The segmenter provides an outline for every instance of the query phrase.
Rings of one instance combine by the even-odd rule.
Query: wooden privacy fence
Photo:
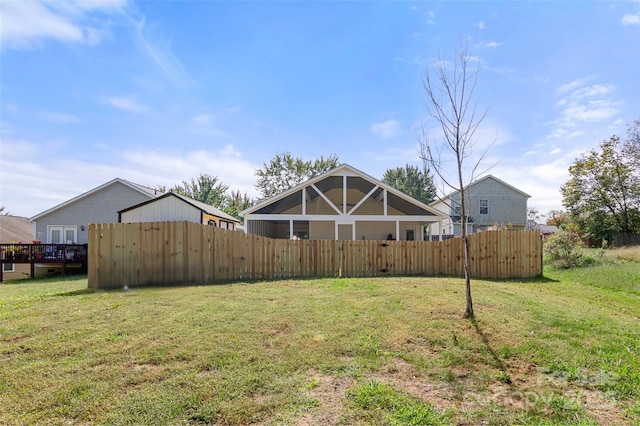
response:
[[[292,240],[274,239],[187,222],[152,222],[148,223],[130,223],[92,224],[89,228],[88,282],[90,288],[116,288],[149,285],[199,284],[249,280],[262,280],[313,277],[363,277],[393,275],[463,275],[462,239],[455,238],[440,242],[402,241]],[[534,277],[542,274],[542,245],[540,233],[533,231],[487,231],[470,235],[471,277],[493,279]]]

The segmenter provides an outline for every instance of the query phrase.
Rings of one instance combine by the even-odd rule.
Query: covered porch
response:
[[[331,240],[380,240],[417,241],[430,240],[424,231],[433,221],[408,220],[404,217],[387,217],[383,219],[379,217],[373,218],[358,218],[351,220],[337,220],[333,218],[328,218],[309,220],[302,218],[295,218],[272,220],[265,219],[261,220],[246,220],[245,225],[246,232],[276,239],[308,239]]]

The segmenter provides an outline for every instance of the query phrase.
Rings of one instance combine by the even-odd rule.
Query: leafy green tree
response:
[[[248,208],[254,204],[255,200],[248,196],[247,193],[241,194],[240,190],[235,190],[237,191],[232,191],[227,195],[225,203],[222,210],[240,220],[244,220],[238,213]]]
[[[227,199],[226,191],[230,188],[219,181],[217,176],[213,176],[206,174],[200,174],[197,178],[193,178],[188,182],[183,180],[182,185],[175,186],[172,191],[178,194],[183,195],[202,202],[219,208],[223,208]]]
[[[407,164],[405,167],[399,167],[392,169],[388,169],[384,174],[382,180],[385,183],[422,202],[428,204],[436,199],[436,188],[433,177],[430,173],[429,169],[425,167],[424,171],[420,171],[418,167]]]
[[[623,153],[630,161],[633,165],[636,171],[640,170],[640,119],[637,119],[629,128],[628,132],[628,136],[626,140],[623,144]]]
[[[289,152],[278,154],[267,163],[263,163],[263,167],[257,170],[255,174],[258,178],[255,188],[259,191],[261,198],[267,198],[276,195],[309,179],[337,167],[339,161],[338,156],[334,154],[326,158],[322,157],[313,161],[306,161],[300,158],[294,158]]]
[[[583,155],[569,168],[570,178],[561,188],[563,203],[570,215],[571,219],[586,236],[591,238],[610,241],[615,234],[628,234],[640,231],[640,171],[634,165],[633,159],[622,153],[625,146],[617,136],[612,136],[609,140],[601,142],[599,151],[594,149]]]

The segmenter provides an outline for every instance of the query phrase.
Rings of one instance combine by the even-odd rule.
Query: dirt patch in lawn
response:
[[[317,406],[311,409],[304,415],[295,420],[295,424],[299,426],[326,425],[328,426],[341,424],[344,413],[347,394],[347,390],[356,383],[354,378],[343,376],[336,376],[324,375],[318,372],[311,372],[310,381],[316,385],[311,389],[307,391],[309,398],[314,398],[317,402]]]

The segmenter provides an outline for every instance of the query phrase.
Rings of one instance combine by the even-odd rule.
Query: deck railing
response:
[[[80,263],[83,271],[86,272],[87,264],[87,256],[88,248],[87,244],[34,244],[12,243],[0,243],[0,264],[5,264],[9,263],[18,264],[31,264],[31,276],[34,277],[34,269],[36,264],[57,264],[62,266],[62,273],[65,274],[67,265]],[[0,283],[2,280],[2,268],[0,268]]]

